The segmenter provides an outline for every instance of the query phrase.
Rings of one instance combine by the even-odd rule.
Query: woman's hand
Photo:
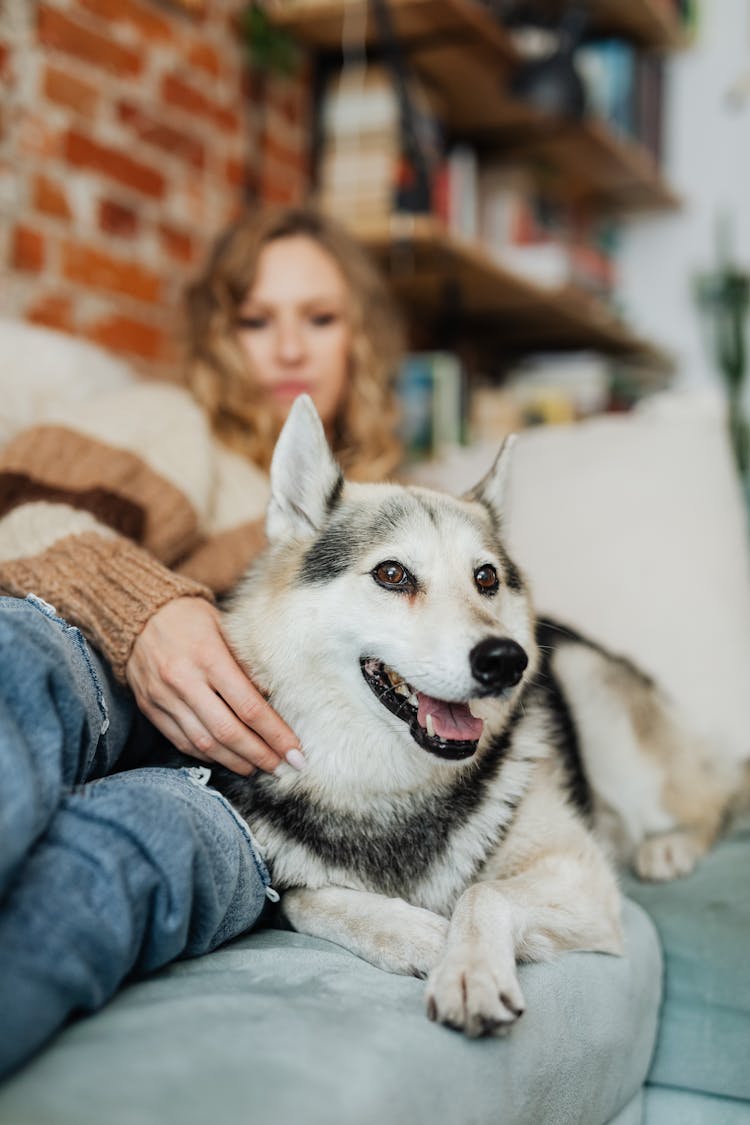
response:
[[[256,766],[271,773],[284,759],[299,769],[304,763],[297,738],[250,681],[236,661],[220,630],[218,610],[201,597],[180,597],[165,604],[149,620],[135,642],[126,667],[126,676],[140,710],[180,751],[207,762],[217,762],[242,775],[249,775]]]

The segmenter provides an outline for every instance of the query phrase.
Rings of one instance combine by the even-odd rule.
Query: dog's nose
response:
[[[511,639],[499,637],[490,637],[477,644],[471,651],[469,657],[473,676],[485,690],[498,692],[514,686],[519,682],[528,663],[527,655],[521,646]]]

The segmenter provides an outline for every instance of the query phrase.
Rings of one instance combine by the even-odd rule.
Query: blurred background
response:
[[[243,207],[256,201],[294,202],[313,197],[352,227],[379,260],[402,304],[412,349],[400,375],[404,433],[412,459],[428,458],[470,439],[494,439],[510,429],[627,409],[654,390],[670,386],[714,389],[729,406],[735,455],[745,477],[748,464],[746,350],[750,256],[750,13],[749,0],[590,0],[579,3],[548,0],[270,0],[263,5],[230,0],[6,0],[0,4],[0,246],[4,260],[1,314],[91,340],[146,374],[177,378],[180,296],[217,232]]]

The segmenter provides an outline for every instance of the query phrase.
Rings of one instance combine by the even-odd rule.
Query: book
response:
[[[476,150],[472,146],[462,144],[453,146],[437,169],[433,194],[433,209],[451,233],[468,240],[476,240],[480,234],[479,211],[479,168]]]
[[[409,196],[408,173],[405,160],[409,146],[403,132],[402,112],[392,73],[380,64],[357,64],[347,65],[328,85],[324,93],[321,112],[322,132],[322,153],[319,168],[319,194],[321,206],[345,219],[359,219],[365,212],[369,218],[385,217]],[[418,80],[411,75],[408,83],[416,141],[427,166],[428,180],[432,180],[442,146],[442,137],[428,97]]]
[[[397,391],[401,409],[400,434],[408,460],[413,461],[438,456],[445,448],[463,443],[466,437],[466,385],[464,368],[459,358],[452,352],[411,352],[402,363],[397,380]]]
[[[575,55],[575,66],[584,84],[588,112],[599,117],[624,135],[633,136],[636,132],[635,101],[637,51],[631,44],[619,39],[608,39],[585,44],[577,49]]]

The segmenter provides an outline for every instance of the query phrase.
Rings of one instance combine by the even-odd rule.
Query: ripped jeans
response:
[[[157,732],[138,713],[131,694],[115,681],[79,631],[61,620],[43,601],[0,597],[0,1077],[22,1063],[74,1014],[93,1011],[110,998],[124,979],[153,971],[177,958],[202,954],[250,928],[257,921],[267,896],[274,897],[268,873],[248,831],[221,795],[207,786],[208,769],[133,768],[118,772],[136,740],[139,759],[148,756],[148,739],[158,740]]]

